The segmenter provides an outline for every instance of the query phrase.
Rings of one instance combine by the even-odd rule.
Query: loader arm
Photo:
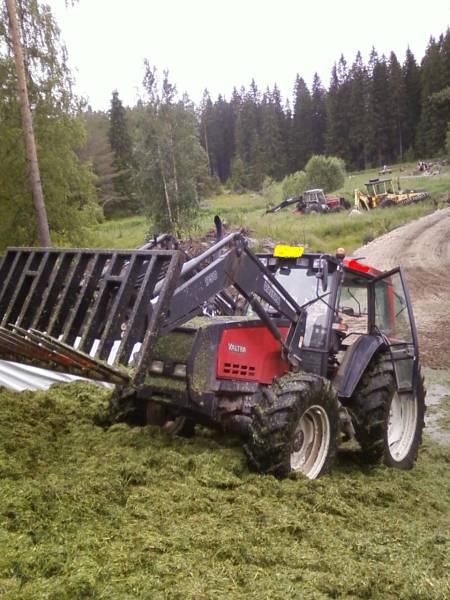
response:
[[[216,254],[218,247],[230,246],[227,251],[176,288],[170,303],[166,320],[161,330],[162,335],[183,324],[200,313],[205,302],[224,293],[231,285],[243,296],[279,343],[286,358],[295,366],[300,362],[299,349],[304,331],[306,314],[292,297],[276,279],[263,263],[248,247],[246,239],[240,234],[232,234],[208,250],[208,254]],[[288,320],[290,325],[286,341],[284,342],[275,320],[265,309],[261,300],[271,306],[277,314]],[[188,262],[183,269],[186,275],[189,268]]]

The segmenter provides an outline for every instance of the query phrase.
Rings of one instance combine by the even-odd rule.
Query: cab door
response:
[[[419,358],[417,334],[409,295],[405,280],[405,274],[401,267],[392,270],[378,277],[370,283],[371,301],[370,320],[372,333],[381,333],[388,345],[393,362],[398,391],[408,391],[414,389],[418,372],[418,362]]]

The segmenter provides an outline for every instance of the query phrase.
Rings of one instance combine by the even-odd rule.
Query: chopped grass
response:
[[[429,600],[449,598],[450,538],[450,450],[425,442],[416,468],[407,472],[363,466],[353,450],[341,454],[333,473],[316,481],[294,478],[282,481],[248,472],[239,440],[202,429],[192,440],[170,438],[155,428],[130,428],[123,423],[104,428],[108,391],[83,383],[56,386],[46,392],[0,392],[0,596],[5,600],[101,598],[116,599],[210,599],[359,598],[384,599],[405,598]]]

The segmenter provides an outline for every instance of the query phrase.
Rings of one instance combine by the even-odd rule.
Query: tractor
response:
[[[41,248],[8,248],[0,267],[0,358],[115,384],[111,405],[116,415],[136,424],[158,425],[171,434],[192,436],[198,423],[242,435],[244,452],[252,469],[281,478],[297,472],[313,480],[330,469],[340,443],[356,439],[365,460],[405,470],[413,466],[421,440],[425,408],[416,329],[404,272],[400,267],[383,273],[353,258],[347,258],[341,248],[334,254],[306,253],[302,246],[276,246],[272,253],[253,253],[241,232],[228,234],[196,258],[189,259],[179,250],[93,250]]]
[[[350,204],[345,198],[334,195],[325,195],[323,189],[316,189],[306,190],[302,195],[286,199],[282,202],[274,207],[267,209],[265,213],[274,213],[290,205],[295,205],[295,212],[303,214],[317,213],[338,212],[350,208]]]
[[[404,205],[416,203],[427,198],[429,194],[424,190],[401,190],[399,186],[399,181],[388,178],[381,179],[380,178],[371,179],[365,185],[367,193],[363,193],[357,188],[354,193],[354,209],[359,210],[370,210],[378,207],[385,208],[400,205]]]

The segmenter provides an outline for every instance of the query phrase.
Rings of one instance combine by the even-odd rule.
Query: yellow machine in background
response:
[[[391,178],[381,179],[370,179],[365,185],[367,193],[361,191],[357,188],[354,193],[354,208],[358,210],[370,210],[379,207],[386,207],[416,203],[427,198],[429,194],[424,190],[400,190],[399,181]]]

